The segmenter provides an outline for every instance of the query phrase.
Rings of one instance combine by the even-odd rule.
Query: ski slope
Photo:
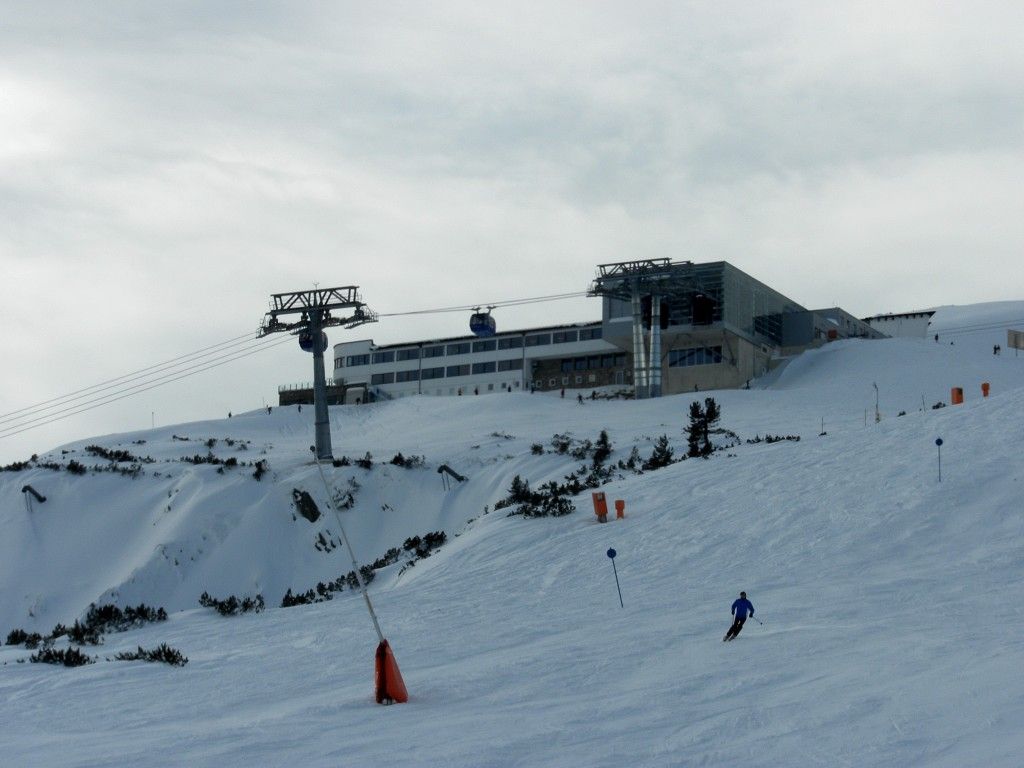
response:
[[[74,476],[42,469],[0,473],[0,631],[70,622],[93,600],[164,605],[170,621],[107,637],[95,665],[72,669],[16,663],[30,654],[21,647],[0,648],[0,754],[16,765],[405,765],[486,766],[849,765],[1012,766],[1024,748],[1024,696],[1015,681],[1024,658],[1024,523],[1021,516],[1020,413],[1024,403],[1024,360],[993,353],[988,339],[948,344],[904,339],[834,343],[792,361],[769,388],[712,393],[723,409],[722,425],[747,439],[767,433],[802,436],[799,442],[745,444],[642,475],[625,474],[602,490],[627,502],[627,519],[599,526],[582,495],[568,518],[528,519],[483,510],[502,497],[515,473],[537,484],[561,477],[582,462],[530,449],[558,432],[591,439],[607,428],[619,460],[666,432],[681,454],[689,395],[642,402],[586,402],[524,394],[442,399],[421,398],[331,410],[336,454],[386,460],[397,451],[426,457],[427,467],[331,468],[332,482],[361,484],[344,524],[364,562],[411,535],[443,528],[452,538],[443,549],[400,574],[398,564],[380,572],[370,592],[411,694],[409,704],[384,708],[372,703],[373,630],[360,597],[347,591],[320,605],[276,608],[286,588],[303,589],[350,569],[345,552],[314,549],[316,532],[336,533],[333,519],[292,519],[291,488],[306,488],[326,512],[325,492],[308,457],[313,409],[282,409],[63,446],[65,462],[91,444],[128,448],[155,458],[135,480],[108,473]],[[271,471],[257,483],[247,467],[223,472],[174,460],[207,450],[226,455],[226,438],[250,441],[238,457],[266,459]],[[195,604],[204,588],[217,595],[263,593],[270,607],[264,614],[225,619]],[[102,658],[165,641],[190,658],[186,668]],[[722,644],[730,602],[745,588],[758,611],[734,643]],[[444,461],[470,478],[446,494],[435,468]],[[49,498],[28,513],[19,492],[28,482]],[[954,385],[965,388],[965,405],[933,410]],[[620,609],[607,548],[615,547],[625,607]],[[943,437],[941,484],[935,438]],[[991,382],[993,396],[981,399],[980,381]],[[874,424],[876,383],[882,420]]]

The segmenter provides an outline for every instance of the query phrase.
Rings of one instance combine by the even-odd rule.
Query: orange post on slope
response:
[[[963,389],[960,387],[953,387],[951,390],[951,404],[954,405],[962,404],[964,402],[963,397]]]
[[[614,504],[615,506],[617,519],[623,519],[625,515],[624,513],[625,507],[625,500],[615,500]]]
[[[387,640],[382,640],[377,647],[375,662],[375,694],[376,702],[380,704],[405,703],[409,700],[407,691],[395,658]]]
[[[605,494],[604,492],[593,492],[592,497],[595,513],[599,522],[603,523],[607,522],[608,509]]]
[[[990,382],[982,382],[981,387],[983,397],[988,397],[990,392]]]

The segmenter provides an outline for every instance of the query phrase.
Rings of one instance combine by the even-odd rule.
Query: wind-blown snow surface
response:
[[[313,537],[334,520],[292,519],[291,488],[304,487],[326,508],[308,452],[312,413],[289,410],[82,442],[121,447],[159,459],[134,480],[108,474],[75,476],[38,469],[0,475],[1,631],[16,626],[46,630],[114,591],[122,604],[143,600],[175,610],[168,622],[105,638],[97,665],[73,669],[14,663],[29,652],[8,646],[0,650],[0,755],[11,765],[643,765],[1018,765],[1024,744],[1024,694],[1016,681],[1024,659],[1024,531],[1020,461],[1024,361],[978,345],[892,340],[835,343],[792,362],[769,390],[717,392],[725,426],[747,438],[767,432],[802,435],[801,442],[747,445],[613,482],[602,490],[627,502],[627,520],[598,525],[584,496],[571,517],[532,520],[481,511],[501,497],[516,472],[539,484],[580,464],[557,454],[533,455],[529,446],[564,430],[590,440],[607,427],[620,459],[665,431],[680,451],[689,396],[642,402],[576,402],[538,395],[419,399],[332,411],[336,455],[425,454],[427,469],[331,470],[339,487],[352,475],[363,486],[344,523],[365,561],[413,534],[441,528],[459,537],[400,576],[396,565],[380,573],[370,592],[410,691],[411,703],[385,708],[372,703],[373,631],[361,599],[347,591],[330,602],[226,619],[194,606],[199,592],[263,594],[274,607],[287,587],[302,589],[350,569],[343,551],[317,552]],[[213,453],[228,456],[223,438],[253,442],[238,458],[268,460],[272,475],[255,482],[249,468],[224,471],[161,460],[204,451],[208,437],[220,439]],[[191,658],[187,667],[103,661],[118,651],[167,642]],[[746,588],[764,625],[749,621],[737,641],[723,645],[729,603]],[[444,494],[436,468],[444,460],[470,478]],[[50,498],[28,514],[18,491],[29,482]],[[932,411],[953,385],[965,387],[965,405]],[[606,549],[615,546],[625,608],[620,608]],[[940,484],[934,439],[944,437]],[[979,382],[991,381],[994,396],[981,400]],[[883,419],[873,423],[876,382]]]

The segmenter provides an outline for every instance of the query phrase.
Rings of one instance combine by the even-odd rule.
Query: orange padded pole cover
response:
[[[982,382],[981,386],[983,397],[988,397],[990,390],[990,386],[989,382]]]
[[[407,691],[396,661],[387,640],[382,640],[377,647],[375,662],[375,697],[377,703],[406,703],[408,699]]]
[[[616,511],[616,515],[618,519],[624,519],[625,501],[623,500],[615,500],[614,504]]]
[[[955,405],[963,403],[963,389],[959,387],[955,387],[951,389],[951,404]]]
[[[592,499],[595,513],[599,519],[608,515],[608,509],[605,494],[604,492],[592,492]]]

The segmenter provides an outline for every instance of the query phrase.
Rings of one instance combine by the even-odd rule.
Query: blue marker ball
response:
[[[616,550],[613,548],[611,548],[607,550],[607,556],[610,558],[614,559],[616,556]]]
[[[942,438],[938,438],[934,441],[937,446],[941,446],[943,443],[943,442]]]

